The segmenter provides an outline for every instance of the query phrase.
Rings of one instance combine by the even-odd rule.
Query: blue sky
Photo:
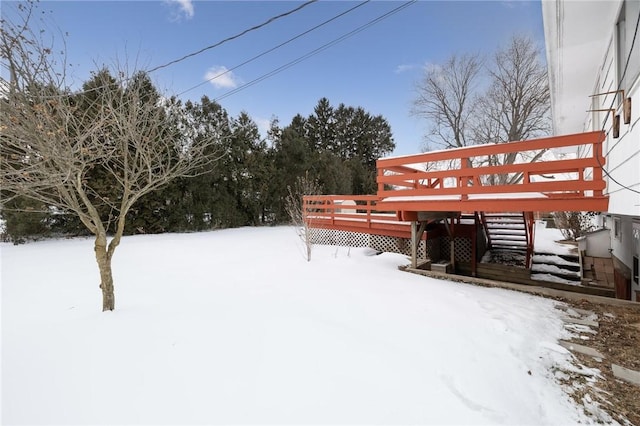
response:
[[[359,33],[259,83],[218,101],[234,117],[243,109],[264,129],[271,117],[279,117],[281,125],[287,125],[295,114],[309,115],[321,97],[327,97],[333,105],[361,106],[371,113],[383,115],[390,123],[396,144],[395,156],[420,152],[427,123],[409,114],[416,84],[426,64],[440,63],[453,53],[476,52],[489,54],[515,34],[530,34],[543,46],[544,41],[540,1],[419,1]],[[63,32],[67,32],[67,54],[78,82],[86,81],[89,71],[104,64],[111,65],[117,60],[142,69],[150,69],[217,42],[294,8],[303,3],[288,1],[181,1],[43,1],[40,6]],[[196,101],[203,95],[215,99],[300,57],[402,5],[402,1],[372,1],[318,29],[211,82],[186,91],[225,69],[230,69],[358,4],[350,1],[319,1],[264,27],[191,58],[151,73],[156,85],[163,91]],[[3,1],[3,15],[11,13],[10,2]]]

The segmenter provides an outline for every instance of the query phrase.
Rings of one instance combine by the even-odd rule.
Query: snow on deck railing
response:
[[[461,201],[486,196],[486,198],[499,197],[501,193],[516,198],[529,194],[530,198],[570,195],[576,197],[601,197],[605,184],[602,175],[602,167],[605,161],[602,155],[602,143],[605,137],[604,132],[591,132],[580,134],[498,144],[483,145],[377,160],[378,178],[378,197],[382,200],[392,197],[408,198],[458,196]],[[474,164],[487,164],[487,159],[529,151],[541,151],[554,148],[588,145],[592,147],[590,157],[545,161],[473,167]],[[523,176],[517,183],[509,184],[488,185],[492,176],[512,176],[519,173]],[[448,161],[449,167],[445,170],[429,170],[431,165]],[[541,175],[547,179],[535,179]],[[548,179],[554,175],[555,179]]]

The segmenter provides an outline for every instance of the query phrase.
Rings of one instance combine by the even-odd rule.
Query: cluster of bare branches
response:
[[[553,215],[554,222],[556,226],[561,232],[565,239],[573,241],[582,236],[596,229],[594,222],[596,216],[596,212],[554,212]]]
[[[294,186],[287,186],[287,190],[288,194],[285,200],[285,208],[296,231],[305,248],[307,261],[311,261],[311,256],[313,245],[313,211],[309,211],[311,205],[304,202],[304,196],[314,196],[322,194],[322,187],[317,180],[311,179],[307,176],[302,176],[297,178]]]
[[[413,113],[428,120],[431,125],[430,141],[436,146],[447,148],[458,148],[472,144],[469,140],[473,109],[470,108],[477,85],[477,80],[482,70],[483,62],[478,55],[454,55],[440,65],[431,65],[426,68],[422,80],[417,87],[417,95],[414,101]]]
[[[498,50],[491,61],[486,61],[478,55],[455,55],[440,65],[432,65],[426,68],[423,77],[416,87],[417,94],[412,112],[416,115],[424,118],[430,125],[430,131],[426,136],[428,150],[436,148],[456,148],[478,144],[497,143],[525,140],[547,134],[550,130],[550,100],[546,66],[541,60],[541,52],[532,39],[522,36],[515,36],[505,48]],[[537,161],[545,152],[538,151],[530,153],[513,153],[497,156],[489,156],[484,163],[478,163],[473,166],[512,164],[519,161]],[[523,178],[520,173],[489,176],[487,183],[495,185],[517,183]],[[485,89],[479,88],[484,77],[489,83]]]
[[[127,213],[140,197],[163,186],[173,179],[204,172],[217,158],[215,138],[190,139],[182,136],[172,123],[171,110],[163,97],[150,95],[148,77],[140,73],[129,75],[117,69],[113,74],[122,77],[119,81],[96,74],[96,86],[88,90],[73,92],[66,87],[64,51],[59,55],[32,30],[29,22],[34,6],[24,6],[21,22],[3,21],[0,33],[0,57],[3,67],[9,71],[10,81],[2,81],[0,117],[1,141],[0,156],[2,207],[14,197],[25,197],[76,215],[95,237],[95,253],[100,272],[103,298],[103,310],[113,310],[115,305],[111,260],[123,234]],[[110,184],[108,189],[95,185],[89,175],[100,172]],[[107,218],[99,212],[99,205],[109,205],[110,213]],[[115,231],[109,241],[107,233],[111,223],[115,224]]]

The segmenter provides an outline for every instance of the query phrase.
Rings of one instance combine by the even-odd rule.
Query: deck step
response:
[[[484,228],[487,235],[490,248],[502,251],[505,250],[521,250],[525,252],[528,246],[527,235],[526,221],[523,213],[511,212],[507,213],[483,213]]]
[[[542,281],[553,282],[559,282],[583,287],[582,278],[580,274],[580,270],[579,257],[571,255],[562,255],[536,252],[533,257],[533,261],[531,269],[532,278],[536,278]]]

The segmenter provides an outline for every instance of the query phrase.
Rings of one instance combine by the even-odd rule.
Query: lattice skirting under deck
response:
[[[355,247],[367,247],[384,252],[400,253],[409,256],[411,255],[411,243],[410,239],[345,231],[326,229],[314,228],[311,231],[311,240],[314,244],[318,244]],[[441,259],[449,259],[450,255],[449,236],[427,240],[426,249],[427,258],[433,261],[437,261]],[[472,257],[472,243],[470,239],[456,237],[455,242],[455,258],[459,261],[470,262]],[[418,258],[425,258],[425,240],[420,242],[418,249]]]
[[[471,239],[465,238],[455,237],[455,257],[457,261],[467,262],[471,262],[472,254],[472,243]],[[441,258],[449,259],[450,255],[450,238],[447,236],[440,238],[440,248]]]
[[[311,241],[315,244],[334,245],[356,247],[368,247],[378,251],[404,254],[410,256],[411,254],[411,243],[410,239],[379,235],[327,229],[313,228],[311,234]],[[439,242],[436,240],[429,240],[427,246],[427,256],[433,256],[439,254]],[[418,248],[418,258],[425,258],[425,242],[421,241]]]

